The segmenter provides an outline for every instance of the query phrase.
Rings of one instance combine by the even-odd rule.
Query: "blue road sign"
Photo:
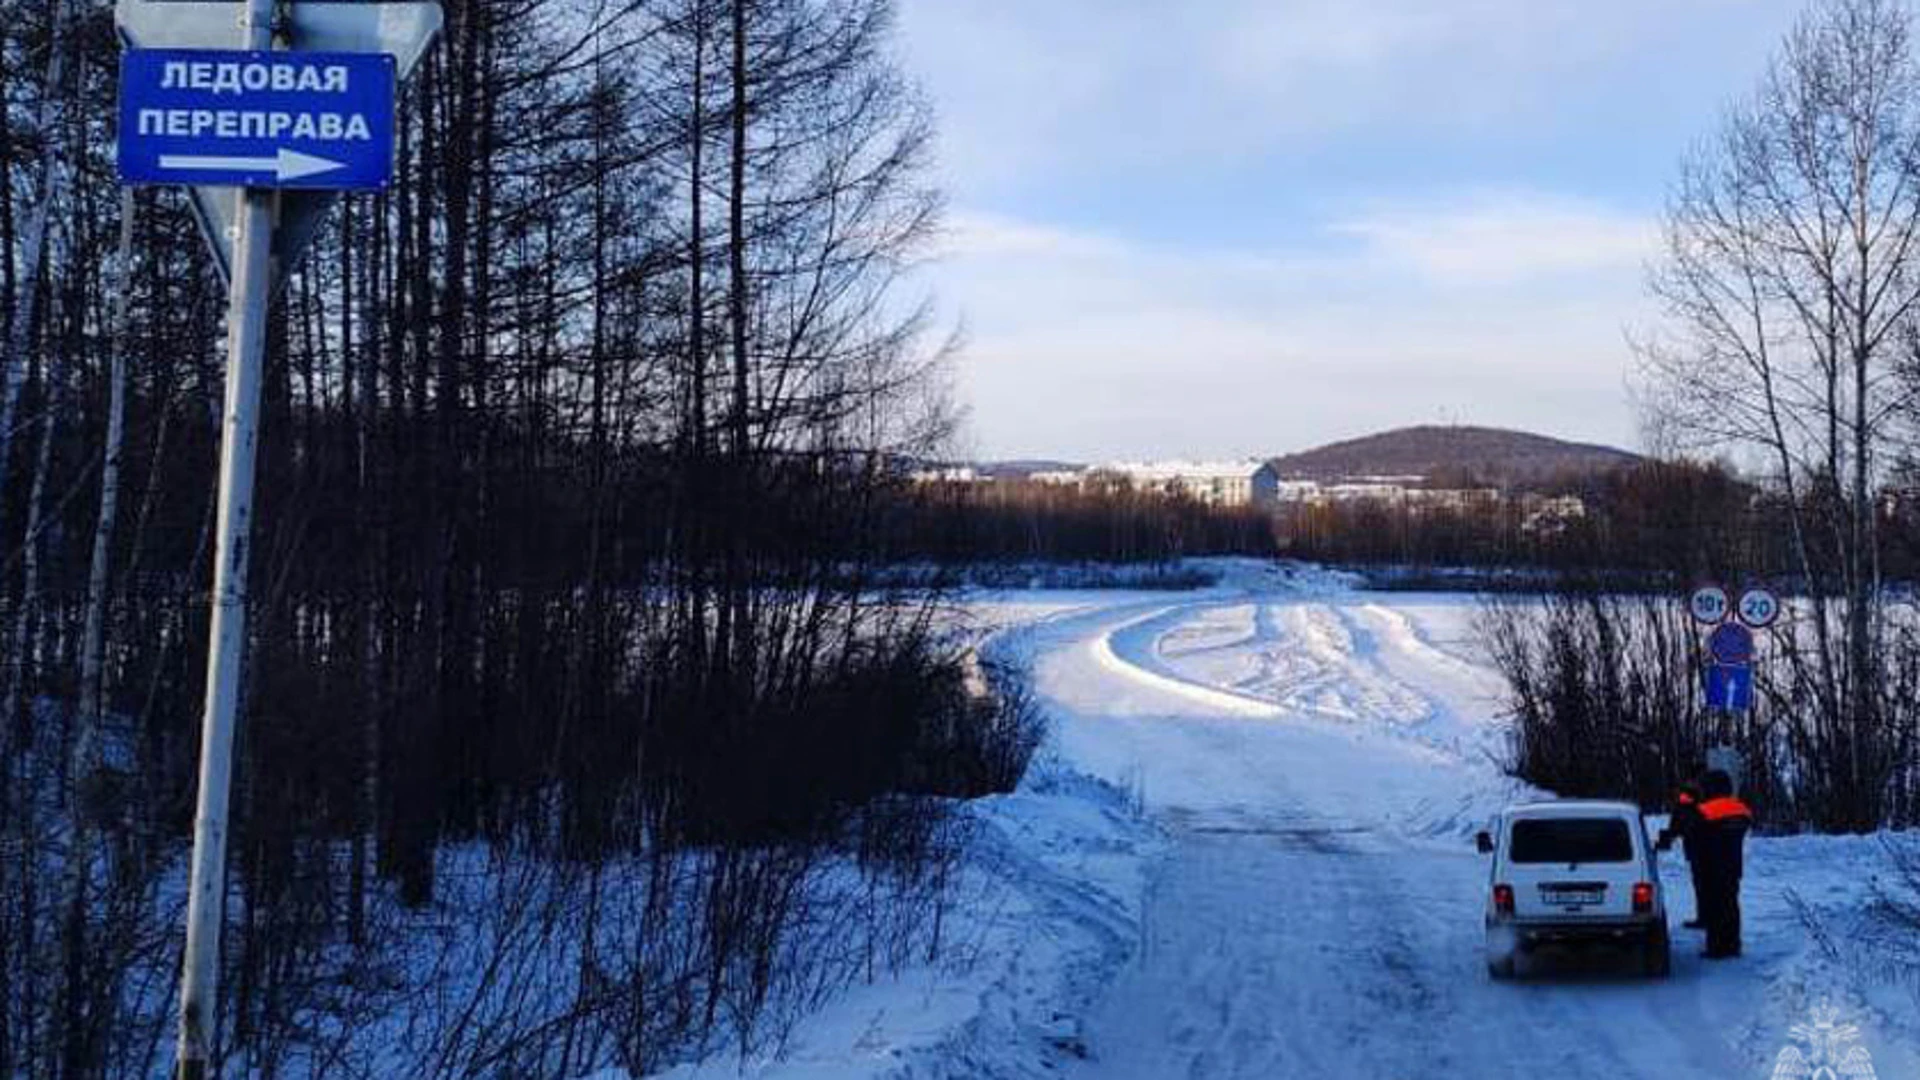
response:
[[[1743,714],[1752,708],[1754,682],[1753,670],[1749,665],[1711,664],[1706,667],[1705,687],[1707,708]]]
[[[1714,661],[1720,665],[1741,666],[1750,664],[1754,657],[1755,648],[1753,632],[1741,623],[1730,622],[1721,625],[1709,636],[1708,647]]]
[[[119,120],[119,172],[123,183],[333,190],[377,190],[388,186],[393,171],[396,70],[394,57],[382,54],[130,49],[122,57]]]

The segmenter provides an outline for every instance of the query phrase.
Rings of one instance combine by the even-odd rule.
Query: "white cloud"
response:
[[[1435,282],[1447,284],[1493,284],[1546,275],[1593,271],[1614,272],[1639,266],[1655,251],[1658,233],[1655,221],[1584,201],[1548,198],[1524,194],[1481,195],[1453,205],[1383,207],[1336,224],[1334,231],[1360,239],[1384,261],[1413,268]]]
[[[941,290],[964,311],[971,335],[960,374],[975,415],[977,451],[995,455],[1062,455],[1089,459],[1147,454],[1239,455],[1282,451],[1383,426],[1450,419],[1521,426],[1585,438],[1626,442],[1634,432],[1622,386],[1629,359],[1621,328],[1646,316],[1639,270],[1647,228],[1627,214],[1534,196],[1511,195],[1498,202],[1474,197],[1439,206],[1374,206],[1365,216],[1337,221],[1328,231],[1360,242],[1257,254],[1164,248],[989,216],[960,214],[941,275]]]
[[[943,174],[957,205],[946,256],[930,273],[937,295],[966,318],[971,345],[962,366],[981,450],[997,454],[1227,454],[1278,451],[1386,425],[1446,418],[1521,426],[1612,442],[1634,438],[1623,381],[1630,362],[1621,327],[1650,322],[1641,266],[1656,248],[1651,216],[1667,168],[1753,79],[1799,5],[1732,0],[1055,0],[901,0],[907,62],[930,89],[941,117]]]
[[[1115,254],[1125,246],[1109,239],[988,213],[964,211],[950,216],[946,224],[942,254],[949,258],[967,258],[1033,256],[1059,257],[1072,256],[1094,257]]]

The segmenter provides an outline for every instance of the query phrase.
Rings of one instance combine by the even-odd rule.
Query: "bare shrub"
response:
[[[1710,745],[1731,745],[1746,757],[1745,795],[1757,804],[1770,828],[1853,831],[1914,821],[1913,790],[1920,771],[1913,735],[1920,660],[1910,649],[1890,650],[1883,659],[1879,708],[1890,723],[1862,745],[1819,694],[1824,682],[1810,671],[1804,643],[1811,630],[1792,617],[1763,639],[1753,711],[1737,719],[1704,708],[1702,635],[1674,596],[1617,595],[1565,584],[1540,596],[1491,599],[1483,606],[1482,633],[1496,665],[1508,680],[1513,732],[1511,767],[1516,776],[1566,795],[1630,798],[1648,806],[1664,805],[1678,783],[1696,774]]]

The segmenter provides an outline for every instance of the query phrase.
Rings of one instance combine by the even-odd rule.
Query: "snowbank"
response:
[[[1485,979],[1480,922],[1487,873],[1469,838],[1495,810],[1531,793],[1502,773],[1501,682],[1480,656],[1467,597],[1355,592],[1350,579],[1296,566],[1227,561],[1213,586],[1176,594],[1118,591],[980,592],[969,597],[987,658],[1024,672],[1054,721],[1047,755],[1020,791],[970,808],[980,836],[941,960],[855,990],[800,1023],[781,1059],[718,1059],[666,1073],[659,1080],[745,1076],[768,1080],[1078,1076],[1093,1078],[1508,1075],[1714,1077],[1764,1075],[1816,1001],[1832,1000],[1889,1077],[1920,1073],[1920,970],[1891,902],[1912,892],[1888,853],[1899,838],[1761,838],[1751,842],[1745,959],[1717,966],[1698,959],[1681,932],[1674,979],[1657,985],[1593,963],[1513,986]],[[1676,921],[1692,909],[1683,867],[1670,856],[1663,875]]]

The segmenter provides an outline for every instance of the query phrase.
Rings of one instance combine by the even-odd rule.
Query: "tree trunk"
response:
[[[7,490],[18,399],[25,379],[38,292],[39,268],[43,260],[52,210],[60,202],[64,177],[58,155],[62,140],[55,136],[63,114],[66,48],[65,27],[67,0],[55,0],[51,11],[47,62],[37,124],[42,143],[39,189],[23,240],[19,293],[14,307],[12,328],[0,378],[0,494]],[[0,503],[0,539],[4,539],[4,503]]]
[[[747,275],[745,207],[747,162],[748,102],[747,0],[731,0],[732,131],[729,184],[729,282],[728,299],[732,365],[729,483],[733,490],[726,504],[730,513],[743,511],[751,500],[749,392],[749,296]],[[745,521],[729,523],[725,530],[727,549],[727,598],[720,646],[728,652],[731,676],[744,692],[751,692],[750,650],[751,588],[743,579],[742,548],[745,541]]]

